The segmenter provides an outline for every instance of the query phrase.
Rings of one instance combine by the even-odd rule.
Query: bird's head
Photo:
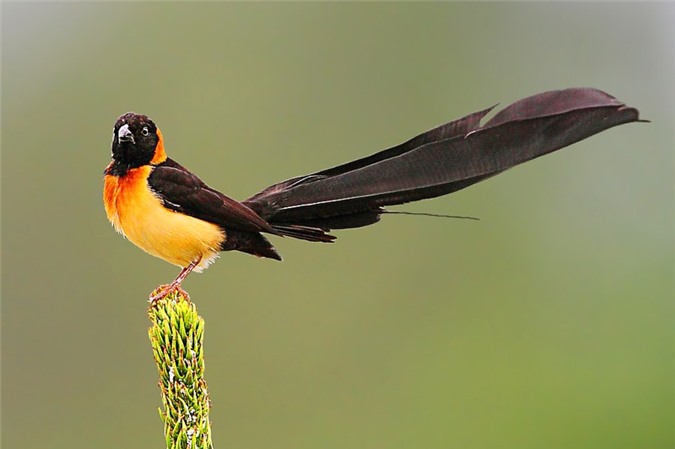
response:
[[[128,112],[117,119],[113,131],[111,151],[113,160],[119,167],[123,167],[127,170],[149,164],[155,164],[163,162],[166,158],[161,133],[153,121],[144,115]]]

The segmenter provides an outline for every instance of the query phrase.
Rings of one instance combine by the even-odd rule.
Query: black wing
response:
[[[154,167],[148,179],[149,186],[159,197],[166,208],[218,225],[223,228],[255,232],[266,232],[274,234],[279,234],[269,224],[250,208],[238,202],[209,187],[194,174],[171,159],[167,159],[166,161]]]

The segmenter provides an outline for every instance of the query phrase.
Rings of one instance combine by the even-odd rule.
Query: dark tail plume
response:
[[[243,202],[266,220],[281,234],[313,241],[329,241],[333,239],[323,231],[364,226],[377,222],[385,206],[400,204],[449,194],[491,177],[517,165],[560,149],[617,125],[639,121],[638,111],[599,90],[588,88],[574,88],[547,92],[523,99],[508,106],[481,127],[480,122],[493,108],[489,108],[437,127],[399,145],[364,158],[306,176],[298,177],[271,186]]]

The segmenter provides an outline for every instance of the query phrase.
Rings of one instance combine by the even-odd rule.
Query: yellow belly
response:
[[[148,253],[180,267],[185,267],[193,261],[202,258],[195,270],[200,272],[216,259],[220,251],[220,245],[225,239],[225,232],[216,225],[184,214],[172,211],[164,207],[160,199],[151,192],[147,185],[147,178],[151,171],[150,165],[130,170],[124,177],[105,176],[104,202],[108,218],[117,230],[136,245]]]

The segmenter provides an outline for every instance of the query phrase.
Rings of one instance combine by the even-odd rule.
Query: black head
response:
[[[161,138],[156,125],[147,116],[130,112],[128,112],[117,119],[114,127],[111,152],[114,163],[118,169],[128,170],[132,168],[139,167],[150,163],[158,149]]]

